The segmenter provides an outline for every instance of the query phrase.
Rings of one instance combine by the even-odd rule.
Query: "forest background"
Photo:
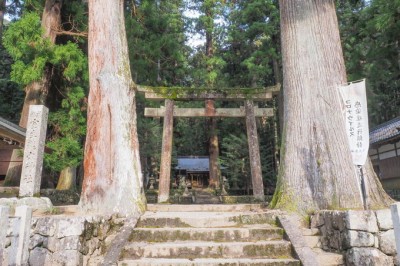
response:
[[[126,0],[124,5],[132,78],[136,84],[154,86],[233,88],[231,87],[264,87],[281,83],[280,29],[278,1],[266,0],[237,1],[209,0],[187,1],[183,0],[143,1]],[[32,83],[43,79],[44,73],[51,73],[48,83],[49,87],[45,102],[50,109],[50,127],[47,145],[55,151],[44,159],[49,178],[55,186],[61,171],[67,168],[81,168],[86,122],[86,102],[88,90],[87,63],[87,4],[83,1],[73,0],[60,4],[61,19],[54,42],[43,38],[42,20],[45,1],[30,0],[24,1],[10,1],[0,0],[0,116],[16,123],[20,123],[26,88]],[[337,11],[349,82],[366,77],[367,81],[370,127],[374,126],[400,115],[400,0],[337,1]],[[244,119],[223,118],[217,120],[221,162],[226,168],[224,175],[228,177],[230,184],[248,190],[251,184],[247,142]],[[275,117],[267,119],[257,119],[263,175],[265,187],[274,187],[279,163],[281,96],[268,103],[260,103],[259,107],[271,107],[275,109]],[[144,107],[157,107],[160,103],[148,102],[138,93],[137,106],[141,163],[145,177],[158,176],[162,136],[162,119],[144,118]],[[180,118],[174,120],[174,156],[194,155],[199,156],[209,156],[209,126],[206,118]],[[180,107],[203,107],[203,102],[179,102]],[[218,102],[217,107],[239,107],[240,103]],[[193,42],[194,38],[205,40]],[[13,21],[7,22],[5,16]]]

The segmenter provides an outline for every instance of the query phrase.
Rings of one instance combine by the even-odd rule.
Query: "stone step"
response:
[[[239,241],[243,242],[248,241],[275,240],[282,240],[284,231],[280,228],[267,225],[258,225],[251,228],[138,228],[133,231],[130,237],[130,242],[160,242],[185,241],[189,240],[194,241],[213,241],[220,242]]]
[[[241,242],[218,243],[214,242],[193,242],[189,241],[181,242],[170,242],[158,243],[138,242],[132,243],[125,247],[122,253],[122,259],[156,258],[182,258],[186,259],[207,258],[251,258],[280,259],[291,258],[291,245],[288,241],[281,240],[275,241]]]
[[[260,210],[265,206],[261,204],[230,204],[216,205],[210,204],[198,205],[168,204],[147,204],[147,211],[154,212],[246,212],[256,210]]]
[[[211,200],[210,199],[204,200],[195,199],[194,204],[202,204],[200,205],[207,204],[222,204],[222,203],[219,199]]]
[[[140,219],[136,227],[214,227],[220,227],[239,226],[245,224],[262,224],[266,223],[271,224],[276,224],[276,216],[278,212],[274,211],[269,211],[265,212],[242,212],[238,213],[224,212],[146,212]]]
[[[268,266],[300,266],[301,264],[298,260],[290,259],[249,259],[245,258],[225,259],[153,259],[143,258],[145,259],[133,260],[124,260],[119,262],[117,266],[222,266],[220,265],[229,266],[259,266],[263,265]]]

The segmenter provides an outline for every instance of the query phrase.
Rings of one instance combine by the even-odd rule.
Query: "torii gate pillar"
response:
[[[245,100],[246,123],[248,144],[249,148],[249,158],[251,170],[252,182],[253,191],[253,195],[256,199],[264,201],[264,189],[262,175],[260,155],[259,148],[259,144],[255,117],[254,110],[254,105],[252,100]]]
[[[161,155],[160,173],[159,180],[159,184],[158,203],[167,202],[169,199],[170,185],[171,163],[172,150],[173,128],[173,119],[174,101],[169,99],[165,99],[165,112],[163,126],[162,150]]]

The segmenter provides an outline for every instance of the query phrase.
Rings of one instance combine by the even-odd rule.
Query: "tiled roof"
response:
[[[400,138],[400,116],[399,116],[376,127],[371,130],[370,135],[370,144],[375,144],[377,143],[386,141],[397,137]]]
[[[0,137],[1,137],[12,140],[12,141],[16,141],[20,143],[24,143],[25,141],[26,129],[23,128],[17,125],[12,123],[1,117],[0,118]]]
[[[179,157],[177,158],[178,164],[175,168],[177,170],[185,170],[191,172],[208,172],[209,170],[209,158],[207,157],[193,157],[189,156],[187,157]]]

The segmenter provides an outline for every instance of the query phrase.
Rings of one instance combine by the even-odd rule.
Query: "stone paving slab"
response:
[[[147,211],[154,212],[171,212],[169,211],[176,212],[197,212],[201,211],[214,212],[238,212],[247,211],[260,210],[264,208],[264,204],[222,204],[218,205],[212,204],[192,204],[188,205],[180,204],[147,204]]]
[[[271,226],[271,225],[266,224],[264,225],[257,225],[250,228],[175,228],[138,228],[134,229],[130,237],[130,241],[143,241],[152,242],[175,241],[182,241],[186,240],[199,241],[215,241],[219,242],[238,241],[249,241],[274,240],[278,240],[283,238],[283,229]]]
[[[126,246],[122,256],[125,259],[152,258],[219,258],[241,258],[245,257],[250,258],[291,258],[291,246],[290,242],[282,240],[278,240],[274,241],[242,242],[219,243],[215,242],[193,242],[189,241],[179,242],[150,243],[146,242],[136,242]]]
[[[240,212],[236,213],[232,212],[153,212],[146,212],[140,219],[137,227],[214,227],[221,227],[238,226],[242,224],[276,223],[276,215],[280,212],[271,211],[266,212]]]
[[[218,266],[222,265],[227,266],[300,266],[301,264],[298,260],[290,259],[249,259],[235,258],[233,259],[196,259],[192,260],[186,259],[151,259],[129,260],[125,260],[118,263],[118,266]]]

